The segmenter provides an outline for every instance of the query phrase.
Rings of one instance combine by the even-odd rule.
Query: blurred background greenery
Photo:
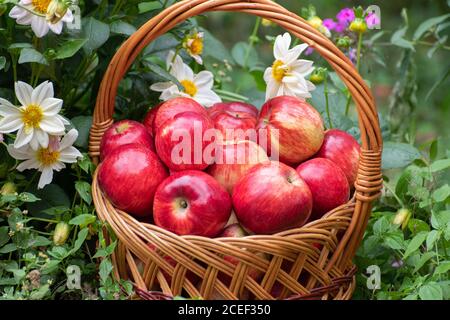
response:
[[[322,18],[334,18],[341,9],[347,7],[378,5],[381,10],[381,30],[383,34],[374,46],[379,56],[380,60],[384,62],[385,66],[373,63],[373,57],[369,55],[362,57],[362,72],[365,78],[370,81],[381,113],[389,118],[391,124],[405,127],[398,140],[405,140],[404,135],[415,135],[415,144],[429,146],[429,142],[437,138],[441,141],[442,150],[450,148],[450,78],[448,72],[450,65],[450,50],[448,46],[438,49],[430,59],[428,55],[432,40],[429,45],[425,39],[421,44],[415,45],[415,51],[411,52],[411,77],[416,79],[417,86],[413,85],[412,91],[417,91],[405,101],[393,101],[393,90],[397,80],[408,77],[399,62],[405,52],[400,48],[391,44],[390,39],[393,33],[403,25],[402,12],[405,8],[408,16],[409,30],[405,37],[410,38],[419,25],[427,19],[446,14],[450,12],[449,5],[446,0],[382,1],[364,1],[318,0],[311,3],[316,7],[318,16]],[[243,14],[233,14],[217,12],[209,15],[200,22],[229,48],[239,41],[247,41],[248,35],[252,33],[256,19],[255,17],[244,18]],[[272,56],[270,43],[263,41],[257,48],[260,57],[267,65],[271,63]],[[289,8],[293,12],[300,14],[302,8],[309,3],[296,0],[280,0],[277,2]],[[267,35],[275,35],[281,33],[282,29],[278,27],[262,27],[258,33],[262,40]],[[375,30],[367,34],[367,39],[376,34]],[[440,83],[429,96],[430,91],[437,82]],[[445,37],[450,29],[444,29],[443,33]]]

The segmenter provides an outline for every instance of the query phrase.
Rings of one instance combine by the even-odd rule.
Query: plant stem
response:
[[[405,207],[403,202],[398,196],[392,188],[385,182],[383,182],[384,187],[390,192],[401,206],[401,207]]]
[[[363,33],[359,33],[358,38],[357,55],[357,65],[356,67],[359,73],[360,69],[361,55],[363,40]]]
[[[324,82],[324,92],[326,104],[326,111],[328,119],[329,125],[329,129],[332,129],[333,127],[331,116],[329,108],[329,104],[328,79],[328,75],[326,75]]]
[[[249,36],[249,41],[247,49],[244,60],[244,68],[247,68],[247,65],[251,50],[256,42],[257,35],[261,24],[262,18],[258,17],[257,17],[255,25],[253,29],[253,31],[250,37]]]

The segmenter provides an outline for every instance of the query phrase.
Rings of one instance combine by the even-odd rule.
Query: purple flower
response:
[[[334,29],[337,33],[342,33],[346,31],[348,25],[345,23],[337,23]]]
[[[353,64],[356,64],[357,60],[357,50],[354,48],[350,48],[348,54],[349,59],[351,60]]]
[[[352,8],[344,8],[336,16],[339,23],[347,25],[351,23],[355,18],[355,14]]]
[[[368,28],[371,29],[380,25],[381,21],[379,17],[374,13],[372,12],[365,18]]]
[[[329,30],[331,31],[334,30],[337,24],[333,19],[326,19],[324,20],[323,21],[323,26],[324,26]]]
[[[314,49],[312,47],[308,47],[304,53],[306,57],[307,56],[308,56],[314,53]]]

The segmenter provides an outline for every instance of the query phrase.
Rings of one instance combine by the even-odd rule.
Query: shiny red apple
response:
[[[307,221],[310,216],[312,208],[312,197],[311,192],[306,184],[300,177],[294,169],[284,164],[274,161],[257,165],[251,169],[238,181],[233,190],[232,199],[236,215],[238,220],[245,229],[257,234],[271,234],[302,226]]]
[[[252,140],[257,141],[257,137],[254,130],[256,126],[258,115],[258,111],[256,107],[250,104],[238,102],[230,102],[228,103],[218,103],[207,109],[216,129],[221,133],[224,141],[247,140]],[[249,130],[253,130],[250,132],[246,132]]]
[[[157,188],[160,184],[168,175],[167,171],[154,152],[141,145],[133,144],[128,144],[117,148],[108,155],[101,164],[98,174],[98,179],[101,189],[116,207],[137,217],[142,218],[151,217],[154,197]]]
[[[268,162],[269,159],[264,149],[254,142],[250,141],[240,141],[236,142],[227,142],[223,144],[217,144],[215,155],[215,163],[208,168],[208,173],[216,179],[227,191],[231,193],[234,186],[239,178],[243,176],[246,172],[254,166],[261,163]]]
[[[131,120],[123,120],[113,124],[104,134],[101,141],[100,148],[100,159],[102,160],[110,153],[119,147],[123,145],[130,144],[138,144],[148,148],[153,151],[155,151],[154,143],[152,138],[147,131],[144,125],[138,122]]]
[[[297,172],[310,188],[313,200],[313,211],[311,216],[311,220],[315,220],[321,218],[324,214],[337,207],[344,204],[349,200],[350,190],[347,179],[343,171],[336,165],[328,159],[320,158],[314,158],[302,164],[297,168]]]
[[[152,137],[154,137],[154,122],[156,115],[157,112],[162,103],[159,104],[149,110],[146,115],[143,121],[143,125],[147,128],[147,130]]]
[[[159,186],[155,196],[153,208],[153,215],[155,224],[165,229],[180,235],[195,235],[209,237],[217,236],[224,228],[231,214],[231,202],[230,195],[209,175],[200,171],[189,170],[175,173],[169,177]]]
[[[194,100],[189,98],[179,97],[167,101],[161,104],[158,109],[156,113],[155,117],[153,121],[153,129],[155,134],[162,125],[167,121],[174,118],[177,114],[185,112],[193,112],[198,113],[207,117],[209,116],[208,113],[204,107]]]
[[[155,137],[156,150],[161,159],[168,167],[171,171],[192,170],[204,170],[214,161],[215,149],[215,136],[213,135],[207,138],[207,133],[215,133],[215,130],[209,117],[196,112],[184,112],[178,114],[173,118],[168,120],[157,129]]]
[[[360,153],[360,146],[357,140],[347,132],[337,129],[326,130],[324,141],[321,148],[315,156],[316,157],[324,158],[328,159],[341,168],[346,176],[350,186],[353,188],[357,175]]]
[[[291,166],[298,164],[314,155],[320,148],[322,144],[324,136],[324,128],[323,121],[318,111],[306,102],[295,97],[281,96],[272,99],[266,102],[263,107],[257,124],[258,136],[261,144],[262,137],[267,138],[267,142],[263,141],[268,154],[272,159],[278,154],[280,161]]]

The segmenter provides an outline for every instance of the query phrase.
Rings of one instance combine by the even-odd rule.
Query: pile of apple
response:
[[[154,224],[178,235],[195,235],[208,237],[243,236],[250,234],[273,234],[301,226],[310,221],[321,218],[324,214],[348,201],[356,178],[360,151],[359,143],[348,133],[335,129],[325,131],[323,121],[318,111],[305,101],[293,97],[281,96],[266,102],[260,112],[252,105],[238,102],[217,104],[207,109],[190,98],[178,98],[162,103],[149,111],[142,124],[136,121],[124,120],[116,123],[106,131],[101,142],[101,164],[98,175],[99,184],[103,192],[117,208],[132,215],[141,221]],[[265,134],[269,142],[276,138],[278,143],[261,148],[259,141],[241,140],[226,133],[233,129],[254,130]],[[183,154],[182,158],[191,161],[179,161],[173,158],[179,143],[172,138],[182,136],[192,137],[192,154]],[[194,140],[195,131],[200,129],[205,133],[212,130],[222,133],[221,138],[213,143],[206,138],[199,142]],[[214,145],[214,161],[208,161],[198,155]],[[279,161],[268,160],[275,150],[279,157]],[[240,155],[245,155],[246,161],[232,161]]]

